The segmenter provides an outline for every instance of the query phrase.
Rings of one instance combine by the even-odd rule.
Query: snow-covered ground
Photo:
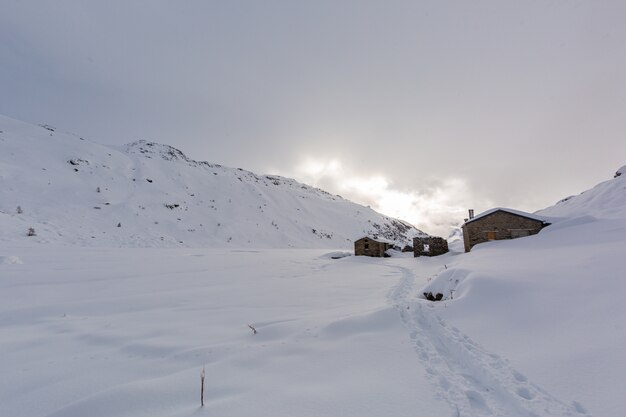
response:
[[[20,265],[2,265],[0,284],[0,365],[3,377],[0,381],[0,416],[161,416],[216,415],[225,416],[414,415],[416,410],[428,410],[431,415],[448,415],[448,405],[435,399],[437,390],[424,376],[424,366],[415,350],[397,308],[400,298],[395,290],[404,281],[410,258],[378,259],[347,257],[333,261],[320,250],[140,249],[68,249],[35,247],[12,250],[24,263]],[[199,409],[199,372],[206,365],[206,406]],[[255,336],[248,327],[249,323],[259,331]]]
[[[180,416],[203,415],[309,416],[332,415],[357,416],[623,416],[626,408],[620,395],[626,369],[623,302],[626,243],[624,223],[599,222],[592,229],[599,237],[588,239],[590,222],[523,239],[479,246],[469,255],[454,253],[432,259],[346,257],[334,260],[322,250],[176,249],[124,249],[45,247],[2,248],[1,253],[23,262],[0,264],[0,369],[0,416]],[[419,298],[424,289],[449,280],[459,280],[453,300],[435,303]],[[199,408],[199,373],[204,365],[207,373],[206,406]],[[247,325],[257,328],[255,336]]]
[[[568,416],[625,417],[624,383],[626,376],[626,175],[619,176],[537,213],[551,218],[552,224],[533,237],[479,244],[465,255],[458,233],[452,238],[451,253],[435,258],[413,258],[405,253],[385,259],[345,256],[349,234],[367,232],[373,223],[394,230],[394,220],[289,179],[267,177],[190,160],[170,147],[141,143],[117,150],[3,118],[0,159],[0,416],[20,417],[147,416],[382,416],[527,417]],[[186,229],[207,219],[225,221],[214,229]],[[205,407],[200,407],[200,371],[206,369]],[[444,301],[431,303],[422,297],[428,291],[443,293]],[[26,228],[35,227],[38,236],[25,237]],[[330,238],[322,234],[337,229]]]

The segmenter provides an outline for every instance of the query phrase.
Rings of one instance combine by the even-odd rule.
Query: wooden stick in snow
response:
[[[200,375],[201,381],[201,405],[203,408],[204,404],[204,386],[205,372],[205,368],[204,365]]]

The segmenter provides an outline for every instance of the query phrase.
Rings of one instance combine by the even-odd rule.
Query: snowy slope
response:
[[[510,360],[511,365],[522,371],[524,377],[543,387],[550,387],[550,393],[561,399],[572,399],[572,408],[582,415],[589,413],[597,416],[618,417],[626,415],[626,404],[623,399],[623,384],[626,373],[626,308],[623,301],[626,287],[626,177],[622,175],[602,183],[591,189],[538,212],[541,216],[551,216],[554,223],[535,236],[507,241],[496,241],[478,245],[469,253],[456,256],[421,291],[442,292],[449,301],[433,306],[437,315],[452,322],[476,341]],[[483,376],[478,382],[467,384],[477,390],[497,372],[469,358],[460,368],[460,373],[468,372],[473,365],[483,368]],[[483,391],[481,396],[486,404],[500,405],[501,401],[493,392]],[[531,401],[544,396],[527,390],[520,393]],[[461,354],[472,357],[471,346],[461,347]],[[520,381],[512,380],[511,387],[516,389]]]
[[[547,216],[564,217],[569,218],[583,216],[592,216],[598,218],[626,218],[626,175],[617,175],[612,179],[608,180],[597,185],[591,189],[575,196],[571,196],[561,200],[555,205],[539,211],[536,213]],[[626,173],[626,166],[617,170],[617,173]]]
[[[135,142],[120,149],[101,145],[70,134],[61,133],[51,126],[35,126],[0,116],[0,240],[11,242],[25,238],[28,228],[34,228],[37,236],[27,238],[33,241],[66,243],[84,246],[150,247],[154,246],[257,247],[320,247],[350,248],[353,241],[365,235],[379,236],[404,244],[423,233],[402,221],[387,217],[367,208],[290,179],[274,176],[260,176],[250,172],[192,160],[176,149],[169,146],[142,141]]]

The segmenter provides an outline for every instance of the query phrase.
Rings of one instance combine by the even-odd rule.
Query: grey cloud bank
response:
[[[154,1],[118,2],[4,2],[0,19],[0,113],[28,121],[55,124],[105,143],[122,144],[141,137],[179,147],[192,157],[258,171],[289,174],[409,220],[429,232],[444,232],[449,225],[461,221],[468,205],[480,211],[494,205],[536,210],[605,179],[626,160],[626,52],[626,3],[620,1],[438,2],[176,2]],[[335,160],[342,169],[324,173],[306,170],[307,160],[324,165]]]

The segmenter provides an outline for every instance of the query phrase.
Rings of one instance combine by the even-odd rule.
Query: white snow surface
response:
[[[497,207],[485,211],[477,215],[471,219],[466,223],[468,223],[486,216],[498,211],[501,211],[510,213],[525,217],[536,220],[545,222],[549,222],[551,219],[547,218],[546,216],[542,216],[535,214],[524,212],[519,210],[501,207]]]
[[[619,219],[626,218],[626,175],[621,175],[612,179],[605,181],[586,191],[578,195],[568,197],[558,202],[553,206],[538,211],[534,214],[541,216],[549,216],[571,218],[585,216],[592,216],[598,218],[614,218]],[[618,172],[626,172],[626,166],[619,169]]]
[[[413,237],[426,235],[407,223],[380,214],[371,209],[288,178],[276,176],[260,176],[248,171],[192,160],[173,147],[140,140],[120,148],[105,146],[62,132],[52,126],[36,126],[0,116],[0,240],[11,242],[26,235],[29,228],[34,228],[36,235],[27,238],[42,243],[59,243],[82,246],[117,247],[184,247],[352,248],[353,241],[367,235],[388,239],[400,245],[411,244]]]
[[[0,313],[0,416],[23,417],[343,416],[528,417],[623,417],[626,413],[623,390],[626,367],[626,255],[625,178],[624,174],[540,213],[557,219],[535,236],[476,245],[470,253],[453,252],[435,258],[414,258],[402,253],[390,258],[349,257],[341,244],[332,249],[255,248],[245,242],[193,241],[208,247],[154,247],[150,223],[128,215],[122,227],[136,228],[137,234],[102,241],[122,248],[93,243],[79,226],[95,233],[110,230],[103,203],[97,215],[84,215],[84,201],[97,185],[116,196],[120,212],[151,201],[143,187],[174,180],[144,211],[154,217],[161,199],[173,196],[173,183],[192,194],[185,186],[198,180],[195,169],[210,170],[206,165],[187,160],[159,146],[141,143],[121,152],[90,143],[59,158],[59,149],[70,151],[75,147],[49,146],[30,160],[30,133],[23,135],[26,151],[9,136],[31,131],[32,126],[14,123],[11,135],[5,119],[0,140],[2,147],[2,237],[0,247]],[[50,183],[62,178],[47,207],[44,197],[23,192],[45,177],[30,175],[35,166],[51,170]],[[101,186],[104,177],[93,169],[96,152],[111,153],[111,177],[119,180]],[[235,176],[234,182],[257,190],[246,174],[225,168],[217,174]],[[28,237],[11,231],[17,221],[20,230],[34,225],[38,236]],[[200,371],[206,369],[205,406],[200,408]],[[444,302],[429,302],[422,297],[425,291],[444,293]],[[77,174],[65,161],[71,157],[90,161],[89,165],[79,162]],[[313,189],[302,190],[332,202],[342,202]],[[64,213],[76,217],[74,229],[62,220]],[[158,169],[181,173],[181,179],[166,177]],[[24,202],[4,201],[5,196],[22,196]],[[215,194],[216,203],[230,188],[226,186]],[[136,177],[141,185],[126,184]],[[13,212],[19,203],[23,214]],[[36,190],[46,193],[45,183]]]
[[[23,263],[19,257],[15,256],[0,256],[0,265],[19,264],[23,264]]]

